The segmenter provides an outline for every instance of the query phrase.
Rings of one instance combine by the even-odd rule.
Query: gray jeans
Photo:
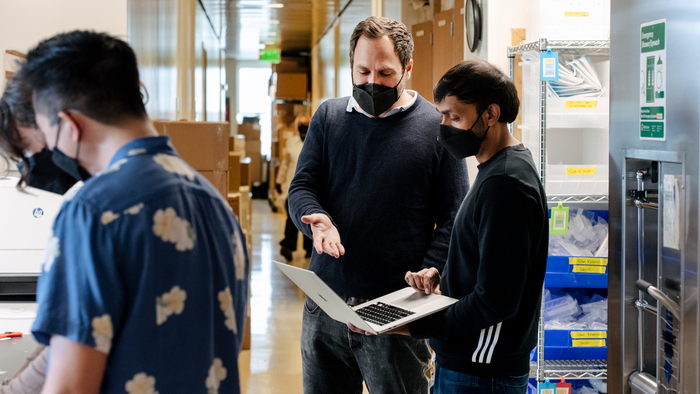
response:
[[[363,379],[371,394],[410,394],[428,394],[428,381],[426,377],[430,356],[427,341],[400,335],[389,335],[367,336],[351,332],[345,324],[333,320],[311,300],[307,297],[304,307],[301,346],[303,373],[303,386],[305,394],[357,394],[362,393],[362,383]]]

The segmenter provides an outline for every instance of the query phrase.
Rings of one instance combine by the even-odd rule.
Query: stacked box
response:
[[[202,174],[226,198],[229,188],[228,184],[229,180],[229,156],[228,152],[229,140],[229,127],[227,122],[222,122],[154,121],[154,125],[159,134],[168,136],[181,158],[195,170]]]

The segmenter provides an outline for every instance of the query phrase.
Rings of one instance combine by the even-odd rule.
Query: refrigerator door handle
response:
[[[675,317],[680,318],[680,308],[679,304],[675,302],[663,292],[649,283],[641,279],[636,281],[636,287],[641,291],[645,292],[658,301],[668,309]]]

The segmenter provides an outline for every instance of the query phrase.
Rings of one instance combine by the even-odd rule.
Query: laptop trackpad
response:
[[[410,288],[407,288],[394,293],[395,297],[385,300],[398,307],[414,310],[417,308],[433,302],[436,298],[434,294],[426,294],[423,292],[416,291]]]

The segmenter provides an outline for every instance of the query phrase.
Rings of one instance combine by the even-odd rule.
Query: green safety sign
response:
[[[641,24],[640,35],[640,55],[640,139],[666,141],[666,131],[665,127],[666,121],[665,109],[666,101],[665,83],[666,77],[666,48],[665,43],[666,19]]]

